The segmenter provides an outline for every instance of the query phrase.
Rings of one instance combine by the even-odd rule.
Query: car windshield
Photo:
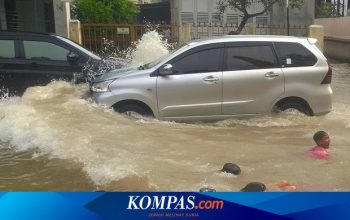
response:
[[[138,68],[141,69],[149,69],[157,65],[163,61],[164,60],[169,59],[167,58],[171,56],[176,52],[182,50],[190,45],[186,44],[181,47],[177,49],[172,51],[166,55],[159,58],[149,63],[143,65]]]
[[[101,58],[90,51],[86,49],[80,45],[66,38],[56,35],[56,37],[73,46],[82,51],[94,59],[101,60]]]

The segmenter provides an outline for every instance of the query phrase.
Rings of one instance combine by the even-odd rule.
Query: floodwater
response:
[[[269,191],[278,191],[273,185],[277,180],[285,179],[297,186],[297,191],[350,191],[350,149],[350,64],[334,64],[332,85],[334,94],[333,111],[325,116],[308,117],[295,112],[263,116],[246,119],[233,119],[212,123],[199,123],[191,124],[160,121],[146,118],[132,119],[116,113],[109,109],[94,103],[86,96],[88,89],[86,85],[75,86],[65,82],[53,82],[44,87],[33,87],[28,89],[23,97],[14,97],[0,100],[0,191],[94,191],[98,190],[115,191],[197,191],[203,187],[210,187],[220,191],[238,191],[251,181],[265,182]],[[331,158],[327,160],[318,160],[307,157],[306,151],[314,145],[312,136],[316,130],[325,130],[331,135]],[[243,172],[238,176],[219,172],[223,165],[229,162],[237,163]]]

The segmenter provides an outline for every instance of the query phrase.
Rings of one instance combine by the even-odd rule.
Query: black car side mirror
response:
[[[67,60],[70,65],[77,65],[78,62],[80,58],[79,55],[78,55],[73,52],[71,52],[67,54]]]

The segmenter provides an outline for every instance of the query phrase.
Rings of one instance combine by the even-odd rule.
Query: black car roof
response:
[[[34,32],[22,31],[5,31],[1,30],[0,32],[0,36],[54,36],[57,34],[51,33]]]

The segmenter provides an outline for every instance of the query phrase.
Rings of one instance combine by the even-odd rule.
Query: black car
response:
[[[45,85],[53,80],[65,80],[77,82],[87,81],[88,73],[96,72],[100,69],[101,65],[106,65],[106,62],[96,55],[81,46],[66,38],[53,34],[25,32],[20,32],[0,31],[0,88],[3,94],[8,93],[11,95],[22,95],[27,87]],[[107,69],[118,68],[118,64],[113,66],[109,64]],[[107,68],[102,68],[105,72]]]

